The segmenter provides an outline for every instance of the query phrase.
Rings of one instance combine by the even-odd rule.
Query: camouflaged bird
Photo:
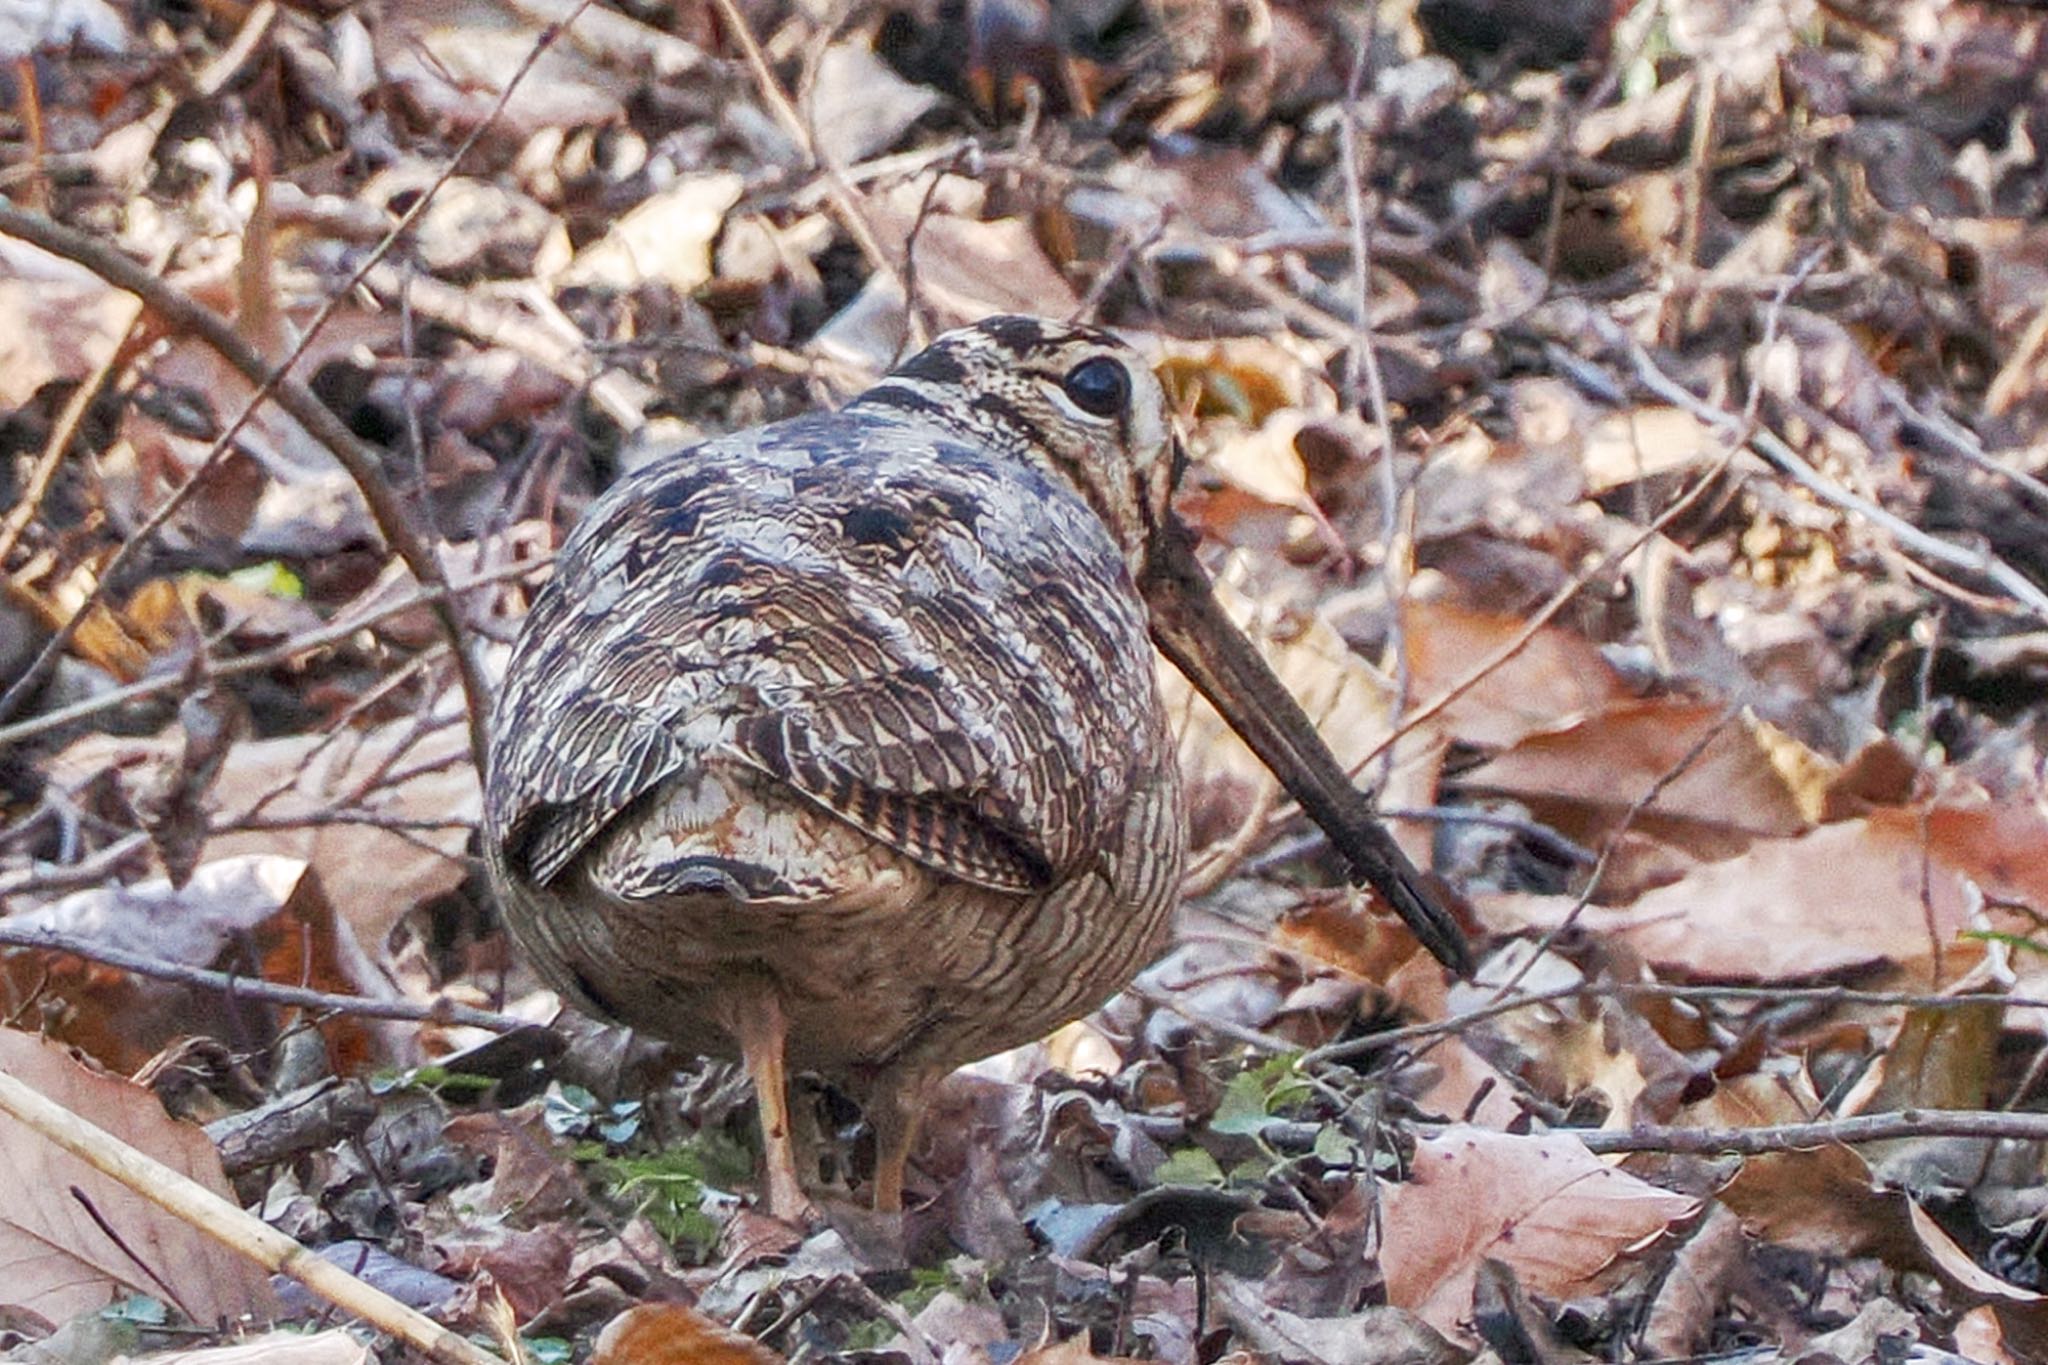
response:
[[[567,542],[517,639],[497,709],[485,814],[486,859],[516,935],[539,970],[579,1006],[705,1053],[743,1056],[760,1097],[769,1209],[783,1218],[808,1210],[789,1137],[786,1073],[815,1070],[860,1099],[876,1138],[875,1207],[900,1208],[904,1167],[928,1087],[953,1067],[1038,1037],[1117,992],[1160,949],[1182,869],[1186,826],[1173,740],[1156,683],[1152,641],[1189,675],[1441,959],[1463,969],[1465,945],[1277,681],[1217,610],[1169,504],[1181,457],[1162,388],[1131,350],[1104,331],[1008,316],[947,334],[840,412],[802,417],[683,449],[625,477],[594,504]]]

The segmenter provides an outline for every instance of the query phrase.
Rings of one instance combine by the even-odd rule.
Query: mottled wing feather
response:
[[[892,414],[850,412],[781,424],[683,452],[630,476],[572,535],[526,629],[500,705],[487,817],[508,859],[539,883],[554,879],[643,796],[701,764],[737,760],[926,867],[993,889],[1030,893],[1091,862],[1127,799],[1154,688],[1144,624],[1114,543],[1075,495],[1031,469]]]
[[[821,808],[924,865],[976,885],[1016,893],[1042,892],[1053,884],[1054,872],[1029,832],[1013,826],[1013,814],[995,808],[979,809],[947,793],[913,794],[876,785],[820,752],[795,717],[784,714],[749,717],[742,722],[735,737],[742,752],[762,771]]]
[[[683,766],[679,752],[660,733],[643,731],[619,749],[616,766],[608,779],[571,800],[537,801],[525,809],[505,834],[504,847],[508,858],[538,884],[546,885],[560,875],[607,825],[651,787]],[[604,722],[570,713],[564,729],[573,730]]]

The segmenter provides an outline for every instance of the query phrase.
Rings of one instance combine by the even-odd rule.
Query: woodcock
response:
[[[815,1070],[860,1099],[876,1139],[875,1207],[900,1209],[905,1163],[928,1088],[955,1066],[1031,1040],[1103,1003],[1159,951],[1182,871],[1185,818],[1173,740],[1156,682],[1152,642],[1190,677],[1439,959],[1463,971],[1466,945],[1283,688],[1216,606],[1169,503],[1182,458],[1161,386],[1133,351],[1104,331],[1005,316],[947,334],[845,408],[714,439],[636,470],[599,498],[568,540],[518,637],[497,709],[486,803],[486,858],[516,936],[539,970],[580,1007],[711,1055],[741,1055],[759,1093],[769,1210],[788,1219],[808,1210],[790,1137],[786,1075]]]

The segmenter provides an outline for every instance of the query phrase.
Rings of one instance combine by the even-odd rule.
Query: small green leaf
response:
[[[1259,1073],[1248,1071],[1237,1075],[1229,1082],[1209,1126],[1212,1132],[1235,1135],[1253,1135],[1263,1131],[1268,1122],[1267,1087]]]
[[[900,1329],[887,1319],[871,1318],[856,1324],[847,1330],[843,1344],[843,1350],[850,1353],[865,1353],[878,1352],[881,1348],[901,1335]]]
[[[2048,955],[2048,946],[2038,939],[2030,936],[2003,931],[1985,930],[1965,930],[1959,935],[1962,939],[2003,944],[2017,951]]]
[[[1318,1129],[1312,1148],[1314,1156],[1328,1166],[1350,1166],[1358,1164],[1360,1153],[1357,1144],[1336,1124],[1327,1124]]]
[[[303,600],[305,593],[303,581],[290,569],[279,561],[267,561],[236,570],[226,575],[227,581],[245,589],[275,597],[292,600]]]
[[[163,1326],[168,1320],[168,1311],[164,1303],[152,1297],[136,1294],[125,1298],[100,1310],[99,1317],[104,1320],[120,1322],[142,1326]]]
[[[1188,1147],[1175,1152],[1157,1170],[1154,1177],[1160,1185],[1219,1187],[1226,1183],[1226,1177],[1214,1157],[1201,1147]]]

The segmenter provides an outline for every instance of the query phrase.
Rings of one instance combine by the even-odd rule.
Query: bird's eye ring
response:
[[[1121,412],[1129,400],[1131,390],[1130,377],[1123,364],[1113,358],[1099,356],[1082,362],[1069,372],[1061,383],[1065,393],[1082,411],[1098,417],[1112,417]]]

